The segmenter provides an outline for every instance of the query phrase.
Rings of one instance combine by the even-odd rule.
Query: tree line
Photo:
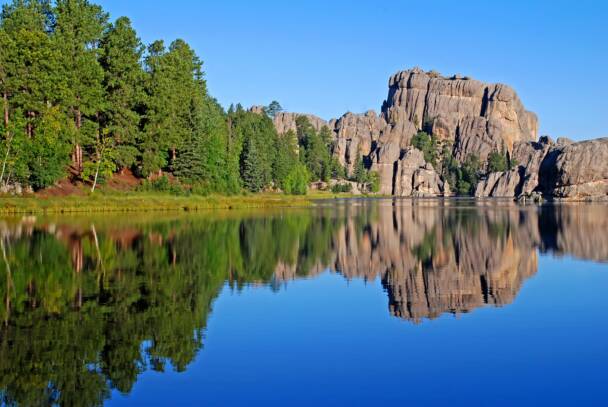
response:
[[[238,193],[244,189],[255,192],[273,188],[292,193],[305,193],[309,181],[324,180],[341,171],[331,159],[330,130],[315,131],[305,117],[299,118],[297,134],[277,135],[271,118],[282,109],[276,101],[260,112],[245,111],[239,104],[226,112],[208,92],[202,61],[184,40],[178,39],[167,45],[161,39],[144,46],[127,16],[112,21],[101,7],[86,0],[13,0],[10,4],[4,5],[0,17],[0,89],[3,117],[0,124],[0,184],[6,185],[18,183],[38,190],[52,185],[64,178],[87,183],[93,189],[117,171],[130,170],[138,177],[149,180],[145,187],[160,190],[177,183],[180,190],[207,193]]]

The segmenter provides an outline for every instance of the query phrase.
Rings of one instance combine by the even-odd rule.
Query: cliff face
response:
[[[536,191],[546,196],[569,200],[608,200],[608,138],[604,138],[573,143],[559,139],[557,144],[547,137],[542,137],[539,142],[527,142],[517,143],[514,148],[513,156],[518,164],[512,171],[492,173],[478,184],[475,195],[479,197],[515,197],[529,194]]]
[[[415,125],[416,130],[426,130],[433,133],[440,139],[455,142],[455,157],[461,161],[471,154],[475,154],[483,161],[491,151],[503,147],[511,151],[515,142],[533,140],[537,137],[537,120],[534,114],[525,110],[516,93],[510,87],[500,84],[487,84],[471,79],[455,77],[445,78],[431,72],[427,73],[417,68],[396,73],[389,81],[389,95],[382,109],[383,115],[390,124],[408,121]]]
[[[474,155],[484,163],[491,152],[505,152],[518,164],[508,172],[487,174],[477,186],[475,193],[476,197],[515,197],[536,192],[549,196],[568,199],[608,198],[608,139],[574,143],[562,139],[555,143],[547,138],[538,139],[538,121],[535,114],[526,110],[515,91],[504,84],[488,84],[472,79],[455,76],[447,78],[433,72],[425,72],[417,67],[397,73],[390,78],[388,95],[379,115],[372,111],[361,114],[348,113],[336,120],[325,121],[315,116],[306,115],[317,130],[326,125],[332,130],[335,137],[333,155],[351,174],[358,155],[366,158],[371,170],[380,174],[380,193],[401,196],[450,196],[450,187],[430,164],[420,161],[411,144],[412,138],[418,131],[425,130],[450,149],[456,161],[461,162]],[[281,113],[275,117],[275,126],[280,134],[295,129],[295,119],[299,114]]]

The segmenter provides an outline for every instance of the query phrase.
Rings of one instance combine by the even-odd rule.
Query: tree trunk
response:
[[[7,148],[4,159],[2,165],[2,169],[0,175],[0,183],[1,185],[4,178],[4,175],[8,158],[9,156],[11,146],[12,138],[9,133],[7,141]]]
[[[27,112],[28,121],[26,125],[26,133],[29,139],[30,137],[30,140],[33,136],[33,128],[32,121],[35,114],[34,112],[30,111]]]
[[[9,118],[9,112],[8,95],[5,91],[3,94],[4,120],[4,125],[8,132]]]
[[[82,148],[78,142],[76,145],[72,156],[73,166],[76,171],[80,174],[82,172],[83,166],[82,152]],[[75,124],[78,131],[80,131],[82,124],[82,114],[80,109],[76,109],[76,113]]]
[[[92,194],[95,190],[97,183],[100,166],[101,162],[101,158],[98,158],[95,175],[91,191]]]
[[[3,110],[4,114],[3,115],[4,125],[6,133],[6,138],[7,148],[4,159],[2,165],[2,169],[0,175],[0,185],[4,179],[4,175],[6,168],[6,166],[9,155],[12,138],[10,132],[8,128],[9,122],[8,94],[5,91],[3,94]]]

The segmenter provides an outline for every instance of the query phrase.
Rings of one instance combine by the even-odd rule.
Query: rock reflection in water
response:
[[[275,290],[295,279],[312,276],[330,269],[349,279],[380,279],[388,295],[390,314],[415,322],[449,313],[469,312],[486,304],[500,306],[512,303],[524,282],[538,271],[538,252],[572,256],[597,261],[608,261],[608,228],[605,205],[522,207],[507,205],[422,201],[379,201],[355,201],[303,211],[278,211],[240,215],[176,217],[164,219],[35,219],[5,220],[0,223],[2,257],[0,269],[0,395],[5,404],[37,405],[42,404],[99,405],[108,397],[112,388],[129,394],[139,375],[146,370],[164,371],[168,366],[183,372],[203,346],[203,335],[213,302],[226,283],[238,290],[249,284],[266,284]]]

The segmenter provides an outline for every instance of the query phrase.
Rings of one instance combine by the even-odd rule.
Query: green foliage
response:
[[[363,159],[360,154],[358,154],[354,164],[353,174],[350,180],[357,182],[362,190],[367,192],[376,193],[380,190],[380,178],[378,173],[373,171],[369,171],[365,166]]]
[[[167,193],[174,195],[184,195],[186,192],[184,188],[175,182],[171,182],[169,178],[165,175],[151,180],[144,180],[141,186],[139,187],[140,191],[150,192],[154,192]]]
[[[374,171],[370,171],[368,177],[369,191],[373,193],[375,193],[379,192],[380,188],[380,178],[379,173],[378,173]]]
[[[86,0],[14,0],[2,7],[0,18],[0,108],[4,120],[0,120],[0,183],[18,182],[36,189],[45,188],[66,177],[87,182],[95,189],[96,185],[112,176],[112,172],[127,168],[143,179],[169,172],[190,190],[205,193],[236,194],[244,188],[253,192],[274,188],[285,188],[285,182],[299,161],[305,164],[312,179],[328,180],[332,176],[343,177],[343,170],[331,160],[331,131],[326,127],[317,133],[305,117],[298,118],[298,133],[278,137],[271,119],[283,110],[275,100],[264,109],[265,114],[246,113],[240,105],[231,106],[228,115],[208,92],[201,60],[184,40],[176,39],[167,48],[162,40],[144,47],[128,18],[120,17],[110,24],[110,17],[101,7]]]
[[[251,192],[258,192],[270,187],[273,181],[278,182],[275,178],[277,169],[280,173],[284,168],[273,168],[273,164],[277,157],[278,136],[272,122],[268,116],[251,112],[247,112],[242,109],[238,109],[233,113],[229,115],[233,142],[238,143],[240,152],[239,162],[240,166],[240,174],[244,187]]]
[[[273,163],[273,178],[279,188],[284,189],[285,187],[285,181],[292,170],[298,163],[297,146],[297,140],[294,131],[290,131],[285,134],[277,137],[276,144],[276,157]]]
[[[330,138],[329,129],[324,127],[320,133],[316,131],[306,116],[298,116],[296,119],[297,135],[300,147],[300,158],[305,164],[309,171],[313,181],[321,180],[322,181],[329,181],[332,171],[331,157],[328,144]]]
[[[460,195],[472,195],[479,180],[481,165],[479,158],[474,155],[468,156],[464,163],[460,164],[452,155],[450,150],[445,148],[442,154],[441,171],[442,176],[448,183],[453,190]]]
[[[293,195],[305,195],[307,192],[307,188],[310,181],[310,175],[307,169],[303,164],[297,163],[290,171],[286,178],[284,182],[284,189],[285,193]]]
[[[333,179],[346,179],[347,177],[346,168],[340,164],[339,160],[337,158],[333,157],[332,156],[331,163],[331,175]]]
[[[348,193],[352,192],[352,184],[348,183],[338,183],[334,185],[333,185],[331,189],[332,193]]]
[[[115,159],[117,167],[121,168],[134,166],[138,155],[138,141],[141,137],[140,130],[141,117],[138,111],[144,103],[144,73],[141,66],[141,60],[143,53],[143,46],[127,17],[121,17],[107,30],[101,42],[101,52],[100,63],[104,70],[104,79],[105,101],[102,113],[102,125],[108,129],[116,144],[116,150]]]
[[[357,154],[357,156],[354,165],[353,171],[352,180],[357,182],[360,183],[364,183],[366,179],[367,175],[367,171],[364,165],[363,159],[362,158],[360,154]]]
[[[488,159],[488,172],[503,172],[509,170],[509,164],[507,155],[494,151],[489,154]]]
[[[33,139],[29,140],[30,144],[29,148],[31,155],[28,161],[31,185],[35,189],[41,189],[52,185],[58,180],[65,176],[65,169],[69,163],[70,147],[69,141],[76,130],[73,121],[68,120],[57,108],[51,108],[46,111],[41,120],[38,126],[39,130]]]
[[[429,136],[425,131],[420,131],[413,137],[412,141],[412,145],[419,150],[423,152],[425,161],[432,164],[434,166],[436,166],[438,157],[438,149],[437,142],[434,136]]]
[[[282,107],[276,100],[272,101],[269,105],[264,108],[264,112],[270,117],[273,118],[284,109]]]

